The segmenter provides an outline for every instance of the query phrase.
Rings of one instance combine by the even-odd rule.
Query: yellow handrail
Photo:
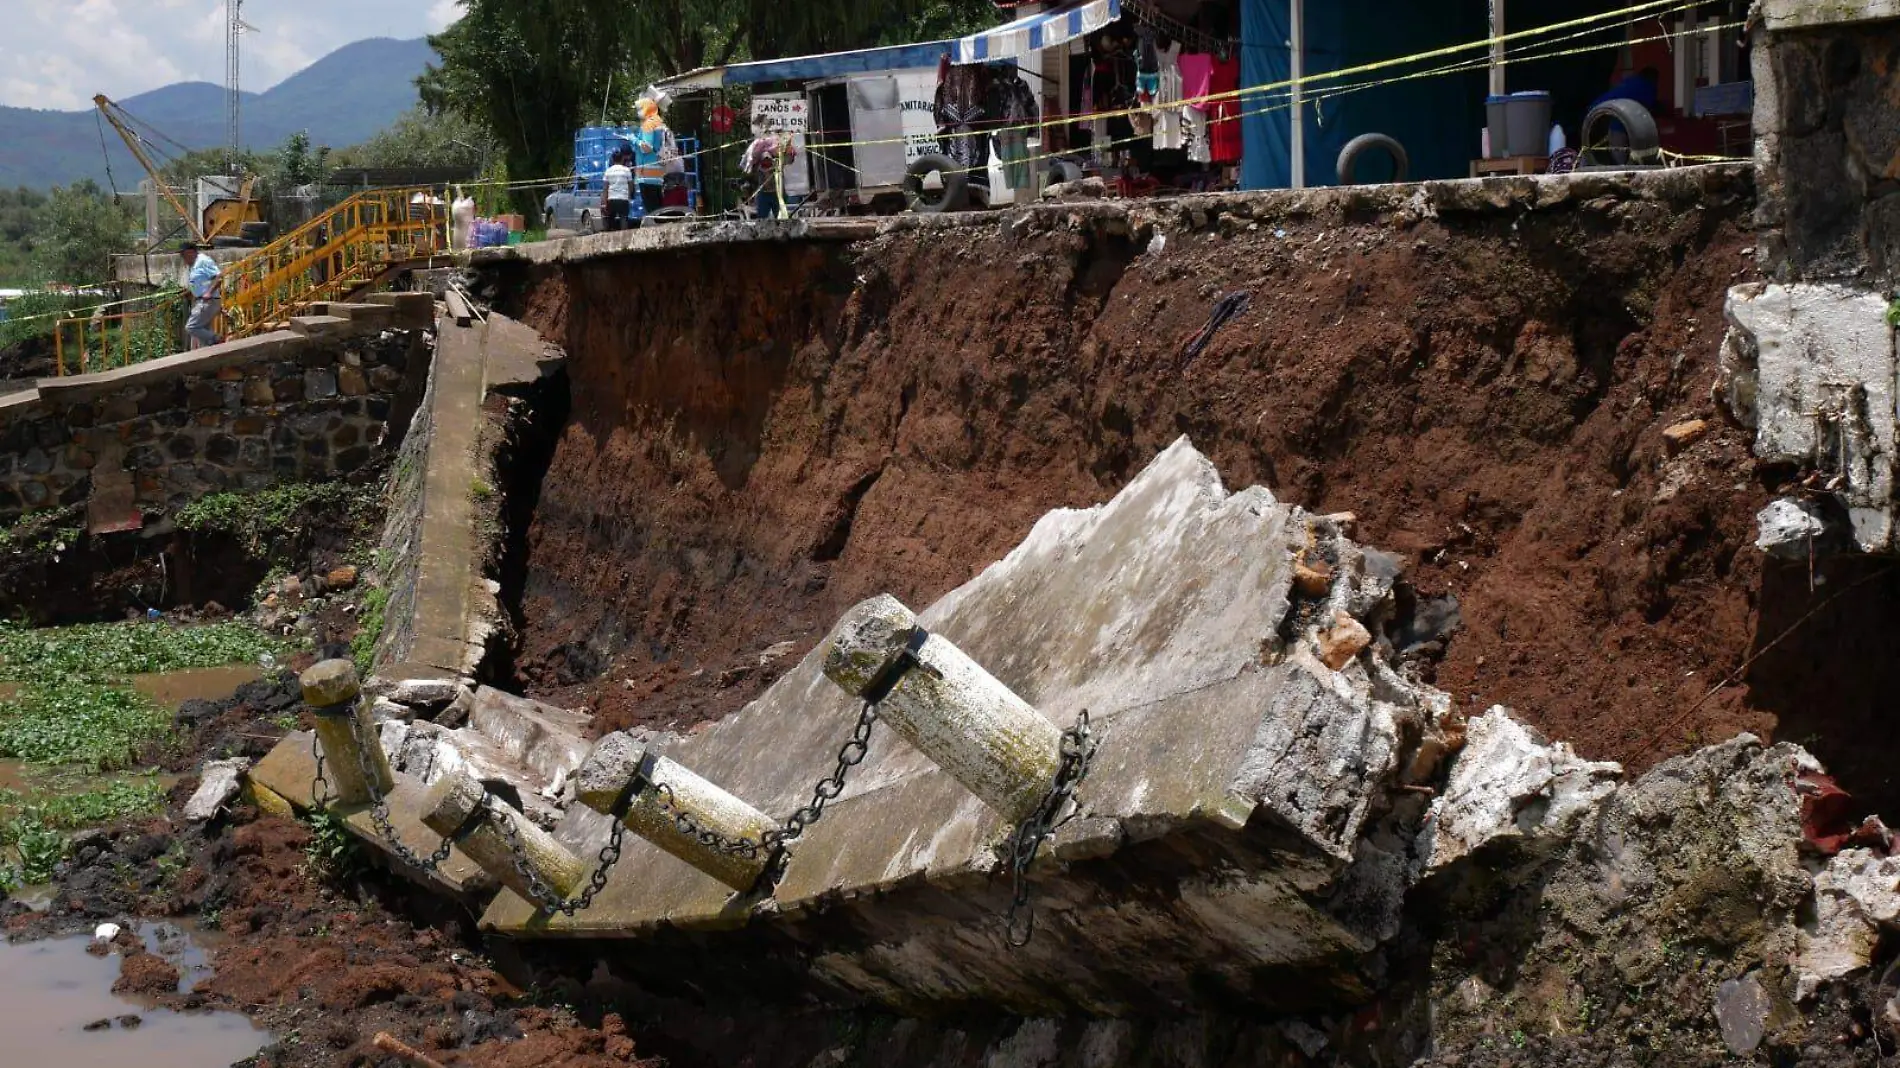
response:
[[[339,297],[372,280],[389,267],[440,254],[446,243],[446,214],[440,201],[426,188],[369,191],[354,196],[225,270],[223,278],[223,300],[227,337],[243,337],[281,326],[304,307]]]
[[[223,307],[220,336],[235,340],[282,327],[312,304],[336,300],[376,280],[387,269],[438,255],[446,246],[447,215],[441,202],[430,189],[412,188],[361,192],[224,269],[221,285]],[[102,318],[66,318],[56,324],[57,374],[68,374],[65,342],[69,332],[77,337],[78,374],[92,369],[87,330],[97,326],[103,347],[110,335],[107,323],[117,324],[122,365],[134,361],[130,339],[138,331],[150,328],[152,315],[177,312],[172,298],[146,309]]]

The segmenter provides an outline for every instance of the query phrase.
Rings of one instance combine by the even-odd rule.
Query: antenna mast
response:
[[[226,0],[227,28],[227,67],[226,76],[228,132],[228,146],[231,167],[235,169],[241,148],[241,97],[240,40],[242,32],[247,28],[242,20],[241,11],[244,0]]]

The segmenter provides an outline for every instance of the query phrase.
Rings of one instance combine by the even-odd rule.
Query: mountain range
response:
[[[369,139],[418,102],[414,80],[435,57],[426,41],[377,38],[346,45],[264,93],[243,93],[241,112],[245,147],[261,151],[273,148],[298,131],[306,131],[314,144],[341,148]],[[99,122],[94,111],[67,112],[0,107],[0,188],[23,186],[40,189],[88,178],[129,192],[144,176],[118,137]],[[215,148],[226,143],[226,95],[222,87],[202,82],[178,83],[116,102],[173,143],[153,139],[155,148],[176,156],[180,144],[191,149]]]

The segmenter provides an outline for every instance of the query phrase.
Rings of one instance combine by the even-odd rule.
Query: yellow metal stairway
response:
[[[359,192],[288,234],[225,268],[222,277],[223,315],[220,334],[227,339],[239,339],[281,328],[316,304],[339,301],[385,281],[393,273],[425,263],[448,248],[446,203],[429,189],[407,188]],[[184,294],[174,293],[155,299],[148,306],[115,315],[60,320],[55,336],[58,374],[62,375],[122,366],[171,351],[185,307]],[[157,352],[149,340],[156,335],[164,352]]]

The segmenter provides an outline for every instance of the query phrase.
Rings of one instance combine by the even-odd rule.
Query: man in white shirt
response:
[[[602,213],[606,231],[617,231],[627,228],[629,224],[634,175],[630,162],[631,153],[623,149],[614,155],[611,165],[606,168],[603,177],[603,188]]]
[[[180,248],[180,255],[188,270],[187,285],[191,299],[191,308],[186,325],[190,349],[195,349],[218,344],[222,341],[217,332],[217,324],[221,311],[222,286],[220,268],[212,256],[202,255],[197,244],[187,243]]]

